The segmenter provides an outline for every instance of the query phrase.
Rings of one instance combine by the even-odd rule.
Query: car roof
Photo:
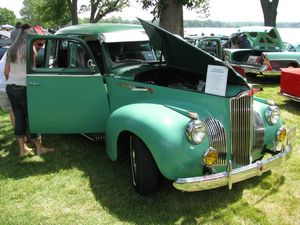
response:
[[[123,24],[93,23],[87,23],[85,24],[75,25],[63,28],[57,31],[55,34],[59,34],[78,35],[82,35],[97,36],[102,33],[108,33],[113,32],[130,30],[143,29],[141,25],[127,24]]]

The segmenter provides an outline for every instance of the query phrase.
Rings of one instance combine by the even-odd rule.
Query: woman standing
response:
[[[26,95],[26,38],[28,34],[35,34],[37,33],[32,27],[27,24],[22,25],[20,33],[15,41],[9,49],[7,53],[7,58],[4,72],[7,82],[6,91],[10,101],[15,117],[15,127],[14,132],[16,136],[20,149],[20,156],[24,156],[33,150],[27,146],[24,139],[26,135],[28,126],[27,96]],[[42,145],[41,136],[38,134],[30,134],[30,137],[36,147],[37,154],[38,155],[55,150],[51,148],[46,148]]]

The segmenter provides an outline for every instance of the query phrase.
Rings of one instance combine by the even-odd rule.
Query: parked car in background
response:
[[[293,44],[286,42],[284,42],[285,46],[285,50],[291,52],[300,52],[300,43]]]
[[[280,88],[280,93],[284,96],[288,98],[296,101],[300,101],[300,68],[283,68],[281,69]]]
[[[296,43],[294,46],[294,47],[296,51],[296,52],[300,52],[300,43]]]
[[[111,161],[117,161],[124,153],[130,156],[130,167],[132,183],[138,193],[145,194],[153,193],[159,188],[161,177],[173,181],[174,187],[184,191],[195,191],[211,189],[227,185],[231,190],[232,184],[259,175],[279,165],[291,155],[295,129],[287,130],[283,123],[279,108],[271,101],[254,96],[253,87],[228,64],[192,45],[180,38],[158,27],[141,20],[143,26],[119,24],[83,24],[64,28],[56,32],[56,35],[30,36],[28,42],[27,89],[29,124],[31,132],[48,133],[82,133],[91,138],[103,135],[106,141],[106,152]],[[33,67],[33,42],[38,39],[45,40],[44,60],[40,67]]]
[[[228,42],[224,43],[223,47],[224,49],[225,59],[229,62],[234,64],[239,65],[244,69],[246,74],[259,75],[280,75],[280,68],[291,67],[299,67],[300,61],[300,53],[296,52],[289,52],[286,50],[290,49],[285,45],[280,36],[279,33],[275,27],[257,26],[251,27],[243,27],[241,28],[229,38]],[[245,35],[250,43],[251,48],[243,49],[239,48],[239,39],[241,35]]]
[[[4,46],[0,47],[0,60],[3,56],[7,51],[9,47],[10,46]]]
[[[228,37],[226,36],[203,36],[199,37],[195,36],[189,36],[185,38],[186,41],[194,45],[198,48],[221,60],[224,60],[224,54],[223,49],[222,47],[224,43],[228,41]],[[234,70],[244,77],[246,77],[246,75],[244,69],[239,65],[235,64],[232,62],[230,64]]]
[[[9,32],[5,30],[0,30],[0,47],[5,46],[10,46],[12,42],[11,38],[10,37],[10,32]]]

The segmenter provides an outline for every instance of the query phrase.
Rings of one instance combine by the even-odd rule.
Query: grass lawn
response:
[[[42,156],[30,156],[22,158],[18,157],[18,147],[14,137],[7,112],[0,111],[0,225],[53,224],[57,225],[90,224],[212,224],[265,224],[300,224],[300,160],[299,151],[296,151],[284,166],[262,175],[234,185],[230,192],[226,187],[201,192],[189,193],[180,192],[173,188],[170,183],[165,182],[159,192],[151,196],[140,196],[133,189],[130,178],[129,161],[125,159],[114,163],[106,156],[104,143],[92,142],[79,135],[43,135],[45,146],[55,147],[56,151]],[[280,107],[287,127],[296,126],[299,133],[300,123],[300,103],[287,100],[278,95],[279,91],[279,79],[265,78],[258,77],[253,82],[263,84],[265,90],[256,95],[274,100]],[[299,134],[294,149],[299,150]]]

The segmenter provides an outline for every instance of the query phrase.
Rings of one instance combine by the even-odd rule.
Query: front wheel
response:
[[[131,136],[130,141],[130,157],[131,163],[132,183],[136,190],[140,194],[148,194],[156,192],[158,188],[159,178],[159,172],[156,164],[149,150],[142,140],[135,136]]]

